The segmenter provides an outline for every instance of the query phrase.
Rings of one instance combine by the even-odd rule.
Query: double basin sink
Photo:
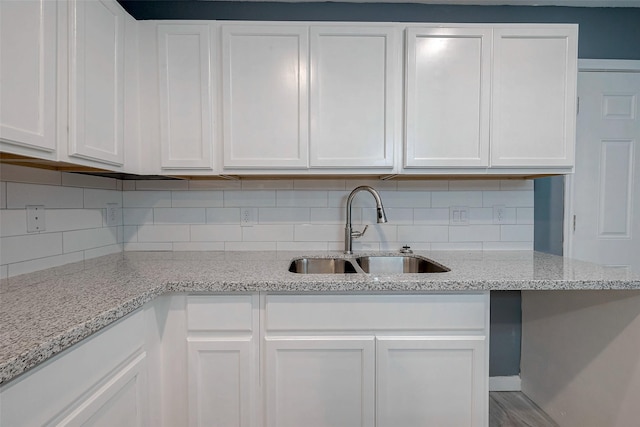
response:
[[[440,264],[422,256],[414,255],[376,255],[372,256],[363,256],[351,258],[301,258],[292,260],[288,270],[293,273],[310,274],[340,274],[357,273],[380,274],[426,273],[437,273],[450,271],[450,269]]]

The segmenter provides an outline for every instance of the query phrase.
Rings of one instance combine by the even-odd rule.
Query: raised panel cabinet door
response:
[[[404,168],[443,167],[488,167],[489,143],[491,28],[429,28],[417,27],[406,29],[406,108],[405,155]]]
[[[354,337],[295,337],[279,338],[269,337],[265,338],[266,369],[265,376],[266,410],[266,426],[271,427],[373,427],[375,422],[374,417],[374,337]]]
[[[577,54],[577,26],[551,26],[508,28],[498,28],[494,29],[493,52],[491,166],[504,167],[572,167],[574,162],[576,110]]]
[[[488,422],[488,366],[486,358],[486,344],[484,336],[418,336],[414,337],[378,337],[376,345],[377,383],[377,427],[418,426],[429,425],[441,427],[485,427]]]
[[[308,164],[308,28],[304,26],[288,26],[284,25],[264,26],[227,25],[222,27],[222,70],[223,118],[222,125],[224,160],[224,168],[276,169],[285,168],[307,169]]]
[[[227,339],[188,338],[188,380],[189,426],[199,426],[249,427],[255,424],[253,420],[255,395],[258,385],[253,381],[255,369],[257,369],[257,360],[253,357],[254,351],[254,343],[249,336],[245,338]]]
[[[0,149],[18,154],[31,155],[53,159],[56,148],[56,63],[57,5],[56,1],[38,0],[2,0],[0,4],[0,51],[2,56],[0,63]]]
[[[69,99],[70,113],[69,155],[112,165],[121,166],[124,162],[124,57],[125,11],[114,1],[108,0],[86,1],[72,0],[69,5],[70,63]]]
[[[367,27],[321,26],[310,28],[310,164],[311,168],[392,168],[394,164],[394,145],[397,139],[396,126],[396,116],[400,107],[396,102],[401,85],[400,65],[401,51],[398,29],[389,27]]]
[[[208,25],[169,25],[160,24],[157,29],[159,69],[160,122],[161,164],[162,169],[213,169],[212,151],[213,142],[212,133],[212,91],[210,69],[211,44]]]

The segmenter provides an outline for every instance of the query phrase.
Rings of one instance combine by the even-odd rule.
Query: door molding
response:
[[[640,73],[640,60],[582,59],[578,59],[578,72],[623,72]],[[574,186],[573,175],[565,175],[564,200],[564,221],[563,228],[564,232],[563,245],[563,255],[570,258],[573,257],[573,225],[574,207],[573,192]]]

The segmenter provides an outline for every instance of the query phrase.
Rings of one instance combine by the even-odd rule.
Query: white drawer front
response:
[[[253,297],[250,295],[226,296],[189,296],[187,299],[187,329],[190,331],[202,331],[206,330],[225,331],[252,331],[253,319]]]

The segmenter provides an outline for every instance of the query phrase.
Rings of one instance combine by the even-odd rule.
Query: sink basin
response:
[[[288,270],[293,273],[312,274],[331,274],[356,273],[357,271],[353,264],[346,259],[336,258],[303,258],[292,260]]]
[[[450,269],[426,258],[415,256],[365,256],[356,258],[357,263],[365,273],[378,274],[420,273],[437,273],[450,271]]]

